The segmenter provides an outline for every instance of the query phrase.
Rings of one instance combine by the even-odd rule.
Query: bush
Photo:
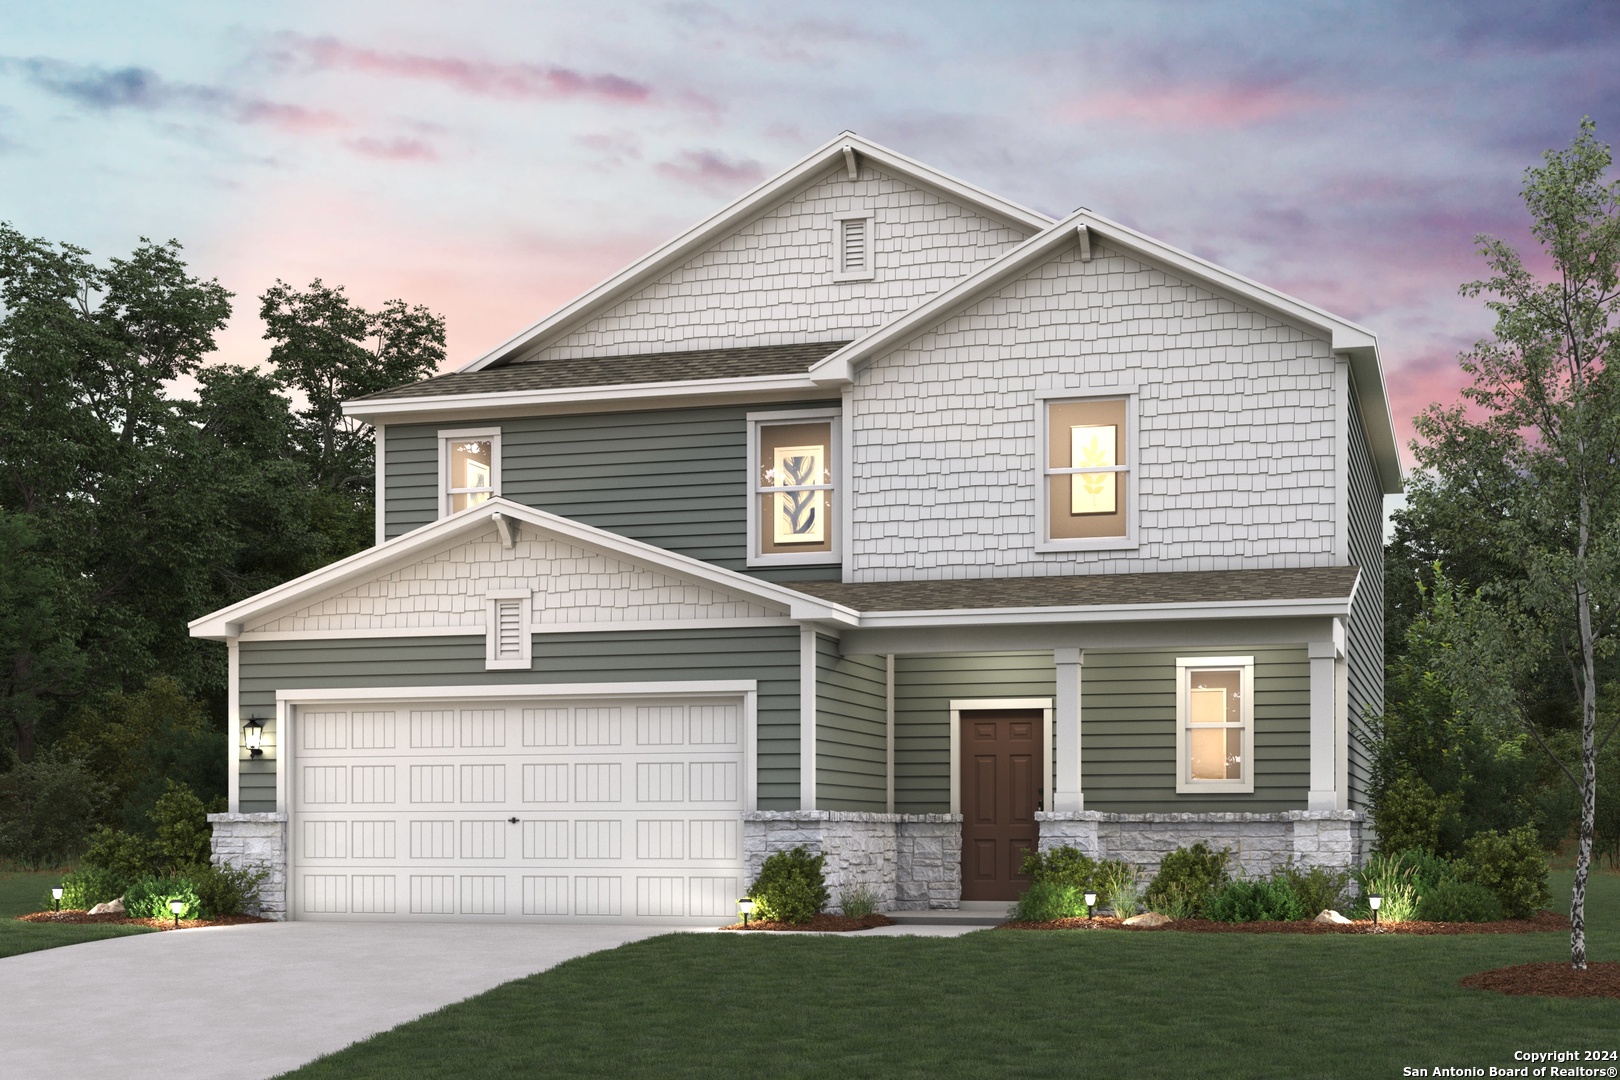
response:
[[[63,910],[88,910],[96,905],[118,898],[124,894],[126,882],[105,869],[86,866],[64,876],[61,883],[63,894],[60,904]],[[56,903],[47,892],[42,910],[50,909]]]
[[[29,762],[17,762],[9,773],[0,776],[0,857],[32,869],[61,865],[79,854],[107,797],[107,788],[80,759],[59,756],[50,751],[41,751]]]
[[[1418,903],[1417,916],[1420,920],[1436,922],[1488,922],[1503,918],[1502,906],[1494,893],[1482,885],[1452,878],[1431,886]]]
[[[1148,896],[1148,905],[1150,909],[1173,920],[1183,920],[1197,917],[1200,913],[1200,902],[1189,895],[1180,884],[1169,885],[1168,891]]]
[[[1281,872],[1289,887],[1299,900],[1306,916],[1313,916],[1325,910],[1338,909],[1350,882],[1350,873],[1321,866],[1313,866],[1308,869],[1302,869],[1290,863]]]
[[[1417,849],[1432,853],[1438,849],[1442,823],[1455,814],[1457,798],[1442,798],[1424,781],[1409,773],[1402,773],[1380,796],[1375,806],[1373,815],[1381,850],[1394,851]]]
[[[1284,876],[1280,874],[1268,878],[1231,880],[1210,894],[1204,905],[1207,918],[1225,922],[1292,921],[1305,917],[1304,907]]]
[[[1364,898],[1374,894],[1382,896],[1382,906],[1378,914],[1380,921],[1394,923],[1415,920],[1421,895],[1417,875],[1417,867],[1413,852],[1403,852],[1392,855],[1375,854],[1355,875],[1363,899],[1356,913],[1361,917],[1371,917],[1372,913]],[[1445,865],[1443,860],[1436,860],[1436,865]]]
[[[1034,883],[1047,883],[1063,885],[1083,890],[1092,886],[1098,864],[1076,848],[1069,846],[1062,846],[1043,852],[1026,852],[1020,871]]]
[[[839,907],[845,916],[858,919],[874,913],[877,909],[877,897],[867,886],[861,885],[851,890],[841,891],[839,899]]]
[[[764,861],[759,875],[750,888],[749,895],[755,900],[757,916],[765,920],[804,924],[823,910],[829,899],[823,872],[825,856],[821,854],[811,855],[805,847],[799,846],[790,851],[774,853]]]
[[[125,885],[141,878],[154,875],[157,870],[157,856],[152,844],[142,837],[103,826],[91,836],[82,860],[84,866],[105,870]]]
[[[1141,891],[1137,880],[1138,872],[1134,865],[1120,861],[1107,860],[1099,864],[1096,879],[1097,890],[1103,902],[1120,919],[1130,918],[1137,913],[1141,900]]]
[[[257,913],[259,890],[269,873],[268,869],[261,867],[241,869],[230,866],[204,864],[191,869],[185,876],[192,886],[200,904],[200,917],[212,918]]]
[[[201,901],[191,880],[182,876],[148,876],[132,884],[124,893],[124,906],[129,917],[171,920],[174,916],[169,907],[170,900],[179,899],[183,904],[179,917],[183,919],[201,918],[202,910]]]
[[[1034,881],[1020,897],[1010,913],[1012,919],[1029,922],[1047,922],[1068,918],[1083,917],[1087,914],[1084,902],[1084,889],[1076,886],[1050,881]]]
[[[1202,913],[1207,897],[1230,880],[1227,866],[1231,852],[1225,849],[1215,853],[1206,843],[1200,842],[1188,847],[1178,848],[1165,856],[1158,873],[1149,886],[1146,899],[1149,907],[1167,914],[1163,909],[1167,906],[1191,907],[1195,913]]]
[[[1535,827],[1523,826],[1505,834],[1489,831],[1479,833],[1465,842],[1463,858],[1457,868],[1457,877],[1483,886],[1495,894],[1506,918],[1528,918],[1551,903],[1547,861],[1538,841]]]
[[[204,804],[188,786],[169,779],[164,792],[157,800],[150,815],[156,834],[155,852],[171,867],[182,868],[205,865],[209,862],[211,829],[207,821]]]

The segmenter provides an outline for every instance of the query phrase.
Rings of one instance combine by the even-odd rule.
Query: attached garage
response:
[[[282,731],[279,804],[289,808],[289,913],[293,918],[328,920],[650,921],[711,924],[732,914],[744,886],[740,812],[753,804],[753,688],[695,683],[683,687],[500,687],[284,692],[277,709]]]

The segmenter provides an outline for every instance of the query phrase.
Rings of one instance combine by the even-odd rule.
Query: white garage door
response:
[[[742,885],[743,716],[736,699],[583,699],[299,705],[293,715],[290,831],[293,917],[314,919],[639,920],[708,922],[733,916]]]

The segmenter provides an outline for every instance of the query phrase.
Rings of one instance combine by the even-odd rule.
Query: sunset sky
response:
[[[1490,328],[1484,310],[1456,290],[1481,270],[1472,237],[1482,232],[1528,241],[1518,190],[1524,168],[1572,139],[1584,114],[1607,142],[1620,136],[1620,5],[1609,3],[941,3],[342,3],[68,2],[0,10],[0,217],[28,234],[77,243],[101,257],[127,253],[141,236],[180,239],[194,269],[236,292],[238,311],[222,342],[222,359],[253,363],[265,355],[255,298],[275,281],[341,283],[366,306],[399,296],[447,316],[452,367],[461,365],[846,128],[1054,216],[1082,205],[1369,326],[1379,333],[1399,432],[1426,403],[1455,397],[1457,353]]]

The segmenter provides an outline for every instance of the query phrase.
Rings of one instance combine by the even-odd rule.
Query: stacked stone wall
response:
[[[746,879],[752,883],[768,855],[801,846],[825,857],[823,872],[831,896],[830,911],[841,912],[841,895],[863,888],[873,896],[879,910],[909,910],[958,907],[960,892],[960,817],[956,815],[906,815],[836,811],[756,811],[743,814]]]
[[[287,919],[287,814],[278,813],[210,814],[207,819],[212,827],[212,861],[215,865],[230,866],[240,869],[264,869],[268,875],[260,886],[257,907],[249,912],[279,921]]]
[[[1119,859],[1134,864],[1144,880],[1156,874],[1165,854],[1202,841],[1217,850],[1230,849],[1234,871],[1249,877],[1262,877],[1287,864],[1347,869],[1360,864],[1364,857],[1363,829],[1366,815],[1355,811],[1292,811],[1277,813],[1120,814],[1081,812],[1037,812],[1041,851],[1072,845],[1093,858]]]

